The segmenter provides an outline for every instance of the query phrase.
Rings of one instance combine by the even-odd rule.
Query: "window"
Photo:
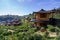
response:
[[[41,18],[45,18],[47,15],[48,14],[42,13],[40,15]]]

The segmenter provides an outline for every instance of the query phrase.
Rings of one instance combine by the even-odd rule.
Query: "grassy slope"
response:
[[[29,22],[24,22],[24,19],[22,19],[22,25],[20,26],[0,26],[0,37],[3,37],[1,38],[0,39],[1,40],[5,40],[3,39],[10,40],[19,40],[17,39],[21,40],[25,39],[28,40],[29,37],[34,36],[34,39],[36,35],[34,33],[34,29],[29,27],[31,23]],[[15,32],[11,34],[7,35],[5,34],[7,33],[8,34],[10,32],[7,32],[8,31],[3,29],[12,29],[10,28],[14,29]],[[19,32],[17,31],[21,29],[29,30],[26,32]],[[54,27],[52,26],[48,26],[47,32],[48,31],[52,28]],[[60,16],[60,14],[56,14],[58,15],[54,17],[58,18],[57,17],[59,18]],[[43,40],[45,39],[48,40],[46,37],[43,37]],[[30,18],[33,16],[29,15]],[[55,28],[58,29],[60,30],[59,28]],[[4,33],[5,35],[3,35]],[[24,34],[25,34],[25,35],[24,36]],[[55,38],[55,40],[56,40],[56,39]]]

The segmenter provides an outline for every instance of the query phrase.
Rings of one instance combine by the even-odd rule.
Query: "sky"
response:
[[[41,9],[50,10],[51,9],[60,7],[60,0],[0,0],[0,15],[17,15],[21,16],[26,15],[30,13],[33,13],[35,11],[39,11]]]

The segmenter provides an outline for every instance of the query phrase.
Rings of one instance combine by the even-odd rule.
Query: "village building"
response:
[[[16,26],[21,25],[21,20],[19,19],[16,19],[6,22],[6,24],[4,25],[9,26]]]
[[[24,20],[25,23],[30,22],[31,18],[27,17],[25,17]]]
[[[41,9],[41,10],[37,12],[33,12],[33,14],[35,18],[33,22],[34,22],[34,26],[37,27],[44,26],[42,27],[47,27],[47,25],[49,21],[50,15],[52,15],[56,12],[53,10],[47,11],[43,9]]]

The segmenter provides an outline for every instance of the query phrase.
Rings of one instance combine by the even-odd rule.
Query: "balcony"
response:
[[[34,19],[33,22],[45,23],[49,22],[49,20],[40,20]]]

